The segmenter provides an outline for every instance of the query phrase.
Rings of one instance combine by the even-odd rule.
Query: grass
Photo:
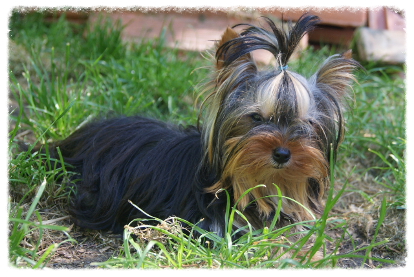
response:
[[[14,266],[44,267],[63,243],[72,242],[69,229],[64,226],[42,224],[42,208],[57,205],[64,208],[71,191],[66,188],[65,181],[71,173],[69,164],[62,168],[53,168],[54,160],[43,154],[17,151],[19,143],[25,142],[30,150],[37,142],[44,144],[47,152],[47,143],[67,136],[88,119],[110,113],[131,115],[138,113],[179,124],[196,124],[197,112],[193,105],[196,93],[195,86],[207,76],[206,62],[199,53],[185,52],[164,47],[164,31],[158,39],[142,41],[136,44],[122,42],[120,35],[123,27],[120,22],[111,22],[105,18],[100,18],[100,24],[72,25],[60,16],[53,24],[43,21],[44,13],[35,13],[24,15],[14,12],[10,20],[10,95],[16,109],[10,111],[9,146],[9,260]],[[297,223],[310,229],[298,232],[295,225],[280,229],[266,229],[249,232],[237,240],[232,240],[230,229],[222,239],[191,226],[190,233],[198,230],[204,234],[195,240],[179,227],[181,219],[159,220],[159,226],[145,226],[145,220],[139,221],[146,230],[130,228],[125,230],[122,249],[106,262],[96,263],[99,267],[118,268],[285,268],[289,267],[304,268],[336,267],[342,258],[358,260],[362,265],[368,260],[370,266],[382,266],[392,258],[402,256],[406,252],[404,227],[405,209],[405,82],[397,75],[405,69],[395,66],[383,66],[376,64],[365,64],[367,74],[358,72],[359,85],[354,87],[354,100],[349,103],[352,109],[347,115],[347,134],[338,157],[338,162],[333,173],[326,208],[322,217],[312,222]],[[295,71],[308,77],[323,59],[334,52],[333,48],[323,47],[317,50],[310,48],[288,66]],[[57,245],[44,239],[47,232],[58,232],[64,236]],[[240,213],[233,207],[228,207],[227,217],[230,225],[233,216]],[[313,240],[315,245],[304,254],[299,250]],[[306,257],[316,255],[322,255],[322,260],[312,261]],[[366,236],[355,236],[358,231]],[[359,209],[353,209],[352,204],[357,205]]]

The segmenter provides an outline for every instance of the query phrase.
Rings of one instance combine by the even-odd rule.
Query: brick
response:
[[[200,51],[213,47],[214,41],[219,39],[227,26],[232,26],[241,22],[237,20],[215,14],[185,13],[170,12],[166,13],[160,12],[155,13],[153,12],[144,13],[136,12],[113,12],[106,14],[114,20],[121,19],[123,24],[127,24],[124,29],[122,34],[122,38],[128,40],[139,40],[143,38],[157,38],[161,33],[164,26],[166,29],[166,45],[170,47],[176,47],[183,50]],[[91,20],[96,20],[94,16]]]
[[[371,29],[380,30],[388,29],[389,30],[402,30],[406,27],[405,20],[401,15],[394,11],[388,8],[383,7],[379,8],[370,8],[368,11],[368,25]]]
[[[406,26],[405,21],[403,17],[397,13],[387,8],[385,9],[386,17],[386,26],[388,30],[403,30]]]
[[[382,30],[386,29],[385,8],[381,7],[382,8],[370,8],[368,11],[368,27],[374,30]]]
[[[277,8],[279,9],[269,8],[262,8],[258,10],[263,14],[266,14],[274,16],[280,19],[282,18],[282,14],[284,20],[290,19],[296,22],[304,12],[308,12],[312,14],[320,17],[322,25],[330,25],[344,27],[356,27],[365,26],[367,22],[367,8],[355,9],[342,9],[342,10],[331,8],[332,9],[311,8],[303,9],[299,8],[295,9]]]

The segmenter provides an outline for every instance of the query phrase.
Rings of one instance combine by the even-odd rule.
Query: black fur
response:
[[[54,146],[59,147],[65,161],[75,167],[74,171],[78,173],[74,178],[80,178],[76,186],[77,192],[71,206],[71,212],[77,225],[85,228],[98,229],[108,229],[118,232],[122,231],[124,225],[136,218],[142,218],[147,217],[127,202],[130,200],[150,215],[163,219],[173,215],[181,217],[193,223],[197,222],[204,216],[202,211],[208,204],[203,203],[200,208],[194,194],[203,189],[195,177],[201,160],[201,143],[199,131],[192,127],[186,129],[174,127],[162,122],[139,117],[121,117],[89,123],[78,130],[65,140]]]
[[[302,38],[306,34],[315,28],[316,24],[320,22],[319,18],[317,16],[304,14],[297,21],[296,25],[292,26],[291,22],[288,22],[289,31],[287,32],[276,27],[273,21],[266,17],[262,17],[273,31],[271,31],[248,24],[238,24],[233,27],[242,26],[250,26],[240,34],[240,37],[227,42],[220,47],[217,52],[217,56],[224,55],[225,57],[225,66],[229,65],[238,58],[255,50],[261,49],[269,51],[271,53],[278,59],[278,55],[281,54],[280,61],[281,62],[280,66],[285,66]],[[228,54],[230,48],[234,49]]]

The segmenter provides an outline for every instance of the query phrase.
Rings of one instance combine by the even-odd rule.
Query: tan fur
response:
[[[276,208],[277,199],[263,198],[269,195],[277,195],[277,191],[273,184],[276,184],[280,189],[283,195],[294,199],[302,204],[311,211],[312,209],[308,206],[307,178],[312,177],[318,180],[323,180],[327,175],[327,165],[321,152],[305,141],[297,142],[284,140],[279,134],[262,134],[253,137],[234,149],[238,142],[238,138],[232,138],[226,142],[227,151],[225,156],[226,166],[224,169],[221,180],[206,190],[208,192],[214,192],[221,188],[228,189],[230,185],[233,187],[234,201],[237,201],[246,190],[260,184],[266,185],[266,188],[257,188],[251,191],[250,194],[242,198],[237,206],[242,211],[248,203],[256,198],[258,204],[258,208],[262,215],[267,216]],[[289,148],[292,154],[292,159],[284,168],[276,170],[272,165],[272,161],[271,154],[273,149],[281,146]],[[284,200],[282,204],[282,210],[287,213],[296,214],[297,218],[302,220],[309,219],[313,218],[304,208],[290,200]],[[233,183],[224,187],[224,179],[231,178]],[[230,157],[227,161],[228,155],[233,151],[237,152]],[[320,197],[324,194],[322,190]]]
[[[342,52],[342,57],[345,59],[351,59],[352,57],[352,49],[350,49],[348,50],[343,53]]]
[[[239,37],[239,34],[235,31],[229,27],[227,27],[220,40],[221,41],[216,42],[215,45],[216,50],[225,43],[231,40]],[[221,70],[223,67],[223,59],[222,57],[218,57],[216,67],[217,70]],[[248,54],[243,57],[239,58],[242,59],[251,59],[251,55],[249,54]]]
[[[274,78],[269,82],[262,85],[264,86],[259,87],[258,92],[258,98],[257,100],[259,105],[260,105],[263,116],[270,117],[271,114],[274,113],[277,94],[278,94],[278,90],[284,73],[281,73]]]
[[[294,86],[295,90],[298,107],[298,114],[299,118],[305,118],[308,111],[310,107],[311,102],[310,95],[306,87],[303,86],[293,75],[288,72],[287,72]]]
[[[240,36],[234,30],[229,27],[227,27],[225,32],[223,34],[220,41],[216,42],[215,46],[216,50],[222,45],[226,42],[238,37]],[[216,69],[218,70],[222,69],[223,62],[222,61],[222,57],[219,57],[217,60]]]
[[[239,79],[237,78],[243,71],[256,70],[255,65],[250,54],[246,54],[234,62],[228,68],[223,68],[223,60],[222,56],[217,57],[216,70],[211,83],[206,86],[211,89],[210,93],[205,99],[202,104],[202,107],[209,105],[208,112],[205,117],[205,125],[209,130],[205,133],[208,137],[203,138],[208,142],[208,148],[207,153],[210,163],[213,163],[213,152],[214,147],[212,146],[213,140],[213,132],[215,125],[215,120],[220,104],[226,96],[231,92],[224,89],[225,86],[231,85],[233,81]],[[216,51],[225,43],[240,36],[232,28],[227,27],[221,38],[215,45]],[[235,72],[234,68],[240,69]]]
[[[341,55],[342,60],[340,59],[327,59],[321,67],[316,74],[317,76],[317,83],[323,84],[331,88],[334,93],[341,97],[345,96],[347,92],[347,88],[352,88],[352,83],[357,83],[357,81],[352,73],[356,69],[356,64],[351,61],[352,50],[348,50]]]

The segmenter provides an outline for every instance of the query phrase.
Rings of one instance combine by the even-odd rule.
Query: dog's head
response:
[[[287,31],[277,28],[270,19],[264,18],[270,30],[250,25],[240,35],[228,27],[216,45],[216,57],[215,74],[209,86],[210,91],[203,104],[204,114],[203,131],[204,161],[217,175],[216,183],[205,191],[213,193],[222,188],[227,189],[231,187],[235,201],[248,189],[260,184],[267,185],[253,190],[239,201],[238,207],[242,209],[254,199],[259,213],[265,217],[269,216],[275,209],[278,197],[266,197],[277,194],[277,189],[271,184],[275,184],[281,189],[282,195],[292,198],[314,212],[321,211],[320,201],[324,192],[330,164],[331,150],[334,158],[344,133],[344,101],[347,96],[347,89],[355,79],[351,72],[360,65],[351,58],[351,51],[329,57],[309,79],[289,70],[286,64],[302,37],[313,28],[318,21],[316,16],[306,15],[301,17],[297,23]],[[250,52],[263,48],[272,53],[276,59],[276,65],[267,70],[258,70]],[[283,199],[282,210],[286,213],[294,214],[299,219],[306,219],[310,216],[304,209],[291,200]]]

